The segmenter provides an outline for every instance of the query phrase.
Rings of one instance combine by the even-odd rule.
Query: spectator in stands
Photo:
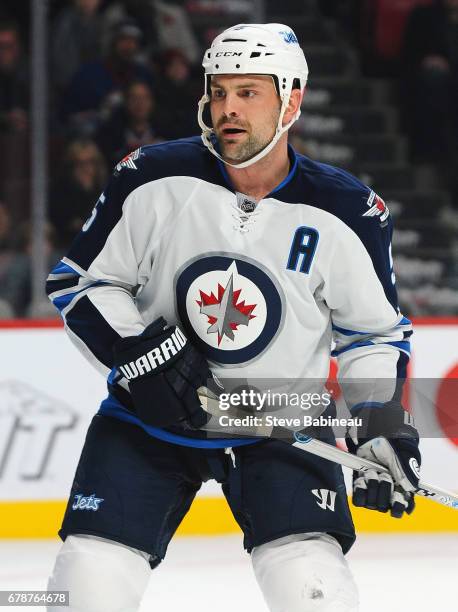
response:
[[[68,84],[80,66],[85,63],[99,59],[101,55],[101,43],[103,31],[103,17],[99,11],[101,0],[73,0],[72,5],[66,7],[58,15],[52,32],[51,43],[52,78],[58,89],[63,90]]]
[[[173,2],[155,1],[158,46],[161,51],[179,48],[191,63],[200,63],[201,55],[201,51],[194,27],[191,20],[190,15],[198,6],[200,2]],[[203,12],[215,10],[220,13],[231,12],[231,2],[224,3],[224,2],[209,3],[203,2]],[[246,9],[250,10],[251,2],[239,3],[238,10],[244,3]]]
[[[158,106],[164,114],[169,128],[168,133],[171,138],[179,138],[199,133],[196,117],[196,106],[201,94],[201,82],[200,67],[198,79],[190,62],[181,50],[175,49],[166,52],[159,57],[158,70],[160,77],[157,88],[157,98]]]
[[[432,6],[418,6],[411,14],[406,27],[403,49],[403,80],[406,86],[406,103],[405,114],[410,134],[412,153],[415,162],[430,163],[440,166],[448,165],[457,155],[458,125],[458,0],[437,0]]]
[[[109,54],[105,59],[86,64],[78,71],[72,80],[66,93],[64,107],[64,115],[69,116],[80,128],[84,133],[96,129],[100,114],[106,115],[122,101],[122,92],[129,83],[135,80],[144,80],[152,85],[153,79],[152,72],[139,60],[140,51],[141,31],[133,21],[126,21],[117,25],[114,31]]]
[[[158,39],[156,28],[156,3],[143,0],[111,0],[107,4],[104,13],[104,20],[106,28],[106,32],[104,36],[104,48],[109,44],[109,40],[105,40],[110,31],[119,24],[127,20],[133,20],[140,28],[144,36],[146,47],[149,53],[153,53],[157,51]]]
[[[9,304],[13,310],[11,314],[17,317],[23,317],[28,315],[28,309],[30,305],[31,297],[31,251],[32,227],[29,222],[25,222],[19,226],[16,233],[17,245],[17,250],[4,273],[0,287],[0,304],[2,301]],[[61,254],[55,250],[54,241],[54,232],[49,224],[46,228],[45,242],[45,246],[47,258],[47,265],[53,265],[59,258]]]
[[[68,248],[75,235],[89,216],[101,192],[106,180],[106,167],[103,157],[95,143],[90,140],[79,139],[72,142],[68,145],[64,157],[64,165],[60,175],[51,189],[49,214],[51,222],[56,232],[56,246],[65,250]]]
[[[23,55],[19,32],[17,26],[12,22],[2,22],[0,26],[0,131],[7,132],[23,132],[27,129],[28,121],[29,95],[28,80],[28,71],[25,59]]]
[[[153,93],[148,83],[143,81],[134,81],[126,88],[124,104],[118,109],[113,114],[101,127],[97,137],[97,141],[110,166],[114,165],[127,154],[141,146],[158,142],[170,137],[166,124],[161,120]]]

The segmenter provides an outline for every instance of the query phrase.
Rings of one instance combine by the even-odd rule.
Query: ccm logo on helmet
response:
[[[227,51],[225,52],[217,52],[215,55],[215,57],[222,57],[241,56],[242,54],[242,52],[231,52]]]
[[[185,346],[187,339],[181,330],[177,327],[171,336],[165,340],[157,347],[135,360],[118,367],[128,381],[158,368],[173,357],[177,355],[180,350]]]

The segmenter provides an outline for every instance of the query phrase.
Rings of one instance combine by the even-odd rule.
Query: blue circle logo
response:
[[[211,360],[226,366],[241,365],[258,357],[273,342],[283,322],[284,304],[283,293],[275,280],[271,278],[266,268],[257,262],[229,253],[217,253],[188,261],[177,274],[175,281],[175,288],[177,313],[192,343]]]

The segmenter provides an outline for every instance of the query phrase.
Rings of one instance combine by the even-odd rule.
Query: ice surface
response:
[[[458,573],[458,533],[453,534],[377,535],[361,535],[348,557],[360,589],[362,612],[402,612],[407,609],[417,612],[456,608],[456,584]],[[230,612],[266,612],[266,608],[253,576],[249,557],[243,550],[240,536],[232,536],[200,538],[180,537],[172,541],[166,561],[153,572],[140,612],[203,612],[207,611]],[[47,576],[53,565],[55,555],[60,545],[58,541],[4,541],[0,542],[0,590],[22,589],[28,590],[45,588]],[[43,607],[20,607],[21,612],[43,611]]]

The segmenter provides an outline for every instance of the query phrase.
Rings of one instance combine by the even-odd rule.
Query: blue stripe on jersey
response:
[[[361,335],[376,335],[382,332],[370,331],[360,331],[352,330],[338,326],[334,324],[332,326],[333,330],[341,334],[346,336]],[[408,326],[412,325],[411,321],[404,316],[401,321],[393,328],[393,331],[401,327]],[[408,330],[403,332],[403,337],[406,338],[413,334],[413,330]]]
[[[378,333],[374,331],[373,332],[367,331],[361,331],[351,330],[337,326],[333,324],[332,329],[343,335],[347,336],[358,335],[370,335]]]
[[[172,433],[162,429],[147,425],[134,415],[124,409],[122,405],[111,396],[108,396],[101,404],[98,414],[115,418],[140,426],[144,431],[153,437],[172,443],[184,446],[199,448],[214,449],[241,446],[256,443],[262,440],[258,438],[250,438],[238,439],[227,438],[203,439],[191,438]]]
[[[77,291],[75,292],[69,293],[55,298],[53,301],[54,306],[60,311],[58,312],[62,312],[63,309],[67,307],[74,297],[78,295],[81,291]]]
[[[335,350],[330,354],[334,357],[338,356],[350,350],[361,347],[369,346],[373,346],[377,343],[375,343],[371,341],[360,341],[362,342],[357,342],[353,343],[350,345],[339,350]]]
[[[63,261],[59,261],[49,274],[63,277],[55,279],[48,278],[46,281],[46,292],[48,296],[54,292],[63,290],[77,285],[81,275],[69,265]],[[61,308],[56,304],[60,311],[61,311],[64,306]]]
[[[291,145],[288,145],[288,154],[291,164],[291,168],[288,174],[278,186],[273,189],[267,197],[275,193],[287,185],[293,178],[295,173],[298,166],[298,160],[295,152]]]
[[[275,187],[266,197],[266,198],[275,193],[281,189],[289,183],[293,178],[298,166],[298,159],[296,154],[294,150],[291,145],[288,145],[288,154],[291,166],[290,170],[287,176],[282,180],[280,184]],[[221,160],[217,159],[218,167],[224,180],[227,185],[231,190],[236,191],[228,174],[225,164]],[[218,146],[215,146],[216,150],[218,150]]]
[[[408,341],[395,341],[391,342],[388,342],[384,343],[395,347],[409,354],[410,356],[410,342]]]
[[[51,274],[67,274],[69,273],[77,275],[75,276],[80,276],[80,274],[70,266],[61,260],[56,266],[52,269]]]
[[[350,350],[366,346],[378,346],[389,345],[394,347],[409,354],[410,355],[410,341],[397,341],[375,342],[368,340],[367,341],[355,342],[341,349],[332,351],[331,355],[334,357],[338,356]]]
[[[110,283],[103,281],[97,281],[87,286],[83,287],[79,290],[74,292],[65,294],[57,297],[53,299],[53,303],[60,312],[72,301],[74,297],[90,288],[99,286],[103,285],[107,285]],[[75,279],[73,279],[73,284],[75,284]]]
[[[119,375],[118,371],[116,367],[114,367],[112,368],[107,380],[108,384],[114,384],[117,382],[116,379]]]

